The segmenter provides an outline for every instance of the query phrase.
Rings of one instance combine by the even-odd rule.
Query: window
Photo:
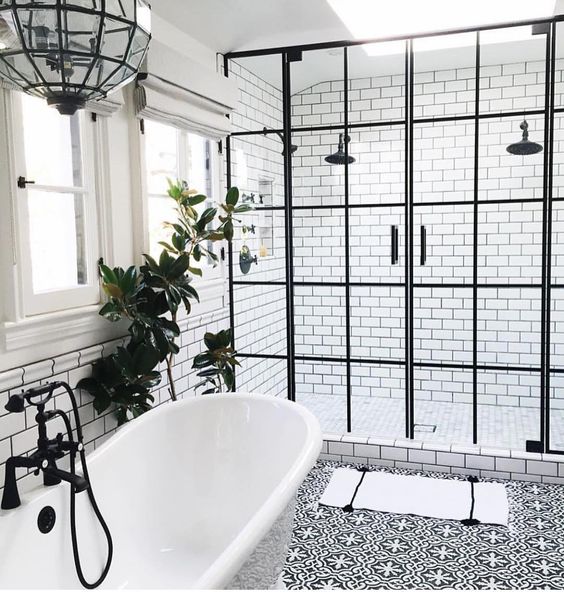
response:
[[[96,200],[93,182],[92,122],[87,113],[82,112],[70,117],[61,115],[40,99],[19,93],[13,93],[15,156],[16,175],[20,178],[16,196],[19,221],[19,245],[24,314],[29,315],[50,312],[98,303],[100,298],[96,266],[98,243]]]
[[[150,255],[157,256],[163,250],[158,241],[169,241],[170,232],[163,223],[173,221],[177,218],[174,202],[167,195],[168,179],[186,181],[189,187],[207,196],[210,200],[198,207],[202,209],[209,206],[215,199],[215,163],[213,158],[212,141],[199,135],[187,132],[168,125],[152,121],[145,121],[145,151],[148,203],[148,218]]]

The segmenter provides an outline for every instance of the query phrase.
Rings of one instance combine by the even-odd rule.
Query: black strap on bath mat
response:
[[[369,472],[369,468],[364,467],[356,469],[363,474],[362,475],[355,489],[352,497],[349,503],[342,508],[344,512],[351,513],[354,509],[352,505],[359,489],[362,483],[367,472]]]
[[[474,476],[467,477],[471,487],[471,503],[470,514],[469,518],[461,520],[461,523],[466,526],[472,526],[479,525],[480,521],[474,518],[475,501],[475,496],[474,485],[478,482],[478,478]]]

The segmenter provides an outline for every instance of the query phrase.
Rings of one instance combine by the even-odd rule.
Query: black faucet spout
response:
[[[43,470],[46,479],[45,484],[48,485],[55,485],[63,481],[69,483],[74,489],[75,493],[79,493],[88,489],[89,485],[88,481],[79,475],[75,474],[59,469],[55,466],[50,466]]]
[[[5,480],[1,505],[0,504],[1,509],[8,510],[19,507],[21,503],[18,491],[16,479],[16,468],[38,468],[36,460],[28,457],[11,457],[6,461],[5,468]]]

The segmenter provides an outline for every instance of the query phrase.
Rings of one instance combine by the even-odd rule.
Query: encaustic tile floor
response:
[[[510,521],[508,527],[484,525],[470,527],[454,521],[358,510],[347,514],[342,509],[319,506],[318,501],[336,466],[355,466],[320,461],[310,473],[299,491],[294,531],[283,579],[289,589],[514,589],[564,589],[564,486],[521,482],[505,482],[510,506]],[[414,474],[408,470],[373,467],[378,470],[404,474]],[[425,473],[439,478],[456,479],[465,478],[451,475]]]

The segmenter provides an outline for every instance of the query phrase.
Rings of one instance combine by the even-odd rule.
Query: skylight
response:
[[[548,17],[554,14],[555,0],[473,0],[464,2],[448,0],[326,0],[351,33],[355,39],[387,38],[395,36],[406,36],[435,31],[440,31]],[[474,36],[464,34],[417,40],[415,48],[421,51],[465,46],[473,44]],[[519,27],[491,32],[484,41],[490,43],[519,40],[531,35],[531,27]],[[384,55],[403,52],[403,42],[390,42],[367,45],[365,49],[369,55]]]

